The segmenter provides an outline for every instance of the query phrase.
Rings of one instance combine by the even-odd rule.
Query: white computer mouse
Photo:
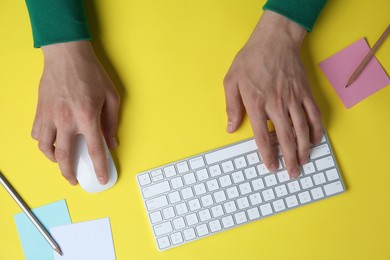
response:
[[[86,191],[91,193],[95,193],[103,191],[112,187],[116,183],[117,179],[117,171],[111,155],[109,150],[107,144],[104,142],[109,172],[109,178],[108,183],[104,185],[100,184],[96,176],[93,164],[90,156],[88,150],[87,145],[85,139],[83,135],[77,135],[75,143],[75,157],[74,157],[76,177],[81,187]]]

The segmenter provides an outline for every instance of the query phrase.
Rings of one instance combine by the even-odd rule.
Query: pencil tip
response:
[[[60,248],[58,247],[54,249],[56,252],[62,256],[63,256],[63,254]]]

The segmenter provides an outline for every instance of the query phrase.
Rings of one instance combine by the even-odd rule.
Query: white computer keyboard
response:
[[[159,250],[164,250],[250,222],[338,194],[344,192],[345,188],[333,153],[328,138],[325,133],[320,144],[312,147],[309,162],[301,167],[301,175],[296,179],[291,179],[287,173],[277,140],[273,133],[274,146],[280,162],[279,170],[273,173],[269,172],[262,162],[257,149],[254,139],[247,140],[155,168],[137,175],[137,181],[139,186],[153,234]]]

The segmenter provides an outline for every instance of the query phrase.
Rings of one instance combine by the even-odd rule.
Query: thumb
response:
[[[244,116],[245,110],[240,93],[239,92],[238,86],[235,84],[231,84],[225,80],[224,84],[225,86],[226,109],[227,116],[228,118],[227,128],[227,132],[232,133],[236,131],[240,125],[242,121]]]

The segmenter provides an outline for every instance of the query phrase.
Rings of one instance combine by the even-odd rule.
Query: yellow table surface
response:
[[[168,251],[158,253],[134,176],[139,172],[252,136],[249,120],[245,120],[243,125],[237,133],[230,135],[225,132],[226,120],[222,80],[235,55],[247,40],[260,15],[264,1],[251,0],[145,1],[87,1],[87,11],[96,51],[122,95],[121,117],[119,133],[120,147],[114,152],[118,162],[119,180],[114,188],[99,194],[88,194],[78,186],[72,188],[62,177],[57,165],[45,158],[30,135],[37,99],[37,88],[43,68],[43,58],[40,49],[33,49],[30,23],[24,1],[5,1],[0,2],[0,123],[0,169],[32,208],[65,199],[73,222],[79,222],[106,217],[110,218],[117,259],[351,259],[390,259],[390,137],[390,87],[385,88],[347,111],[318,66],[319,62],[362,37],[366,37],[371,47],[379,37],[389,22],[390,1],[341,0],[328,2],[313,31],[306,38],[302,55],[307,68],[314,96],[322,112],[324,124],[330,137],[347,189],[344,194],[202,239]],[[0,260],[15,260],[24,258],[13,216],[21,211],[4,189],[0,187]],[[383,67],[390,73],[390,38],[376,54]]]

